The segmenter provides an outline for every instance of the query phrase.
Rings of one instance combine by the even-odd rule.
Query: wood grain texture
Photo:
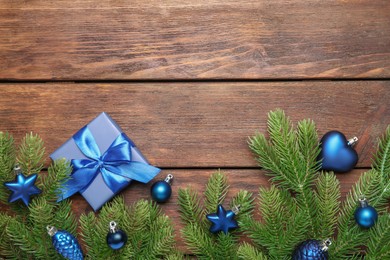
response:
[[[168,202],[160,205],[163,213],[169,216],[175,227],[175,233],[179,250],[189,253],[181,236],[180,231],[183,227],[178,210],[177,199],[179,188],[183,188],[190,187],[199,193],[201,199],[207,182],[211,174],[217,171],[217,169],[186,169],[182,170],[168,169],[158,175],[155,180],[164,179],[168,173],[172,173],[175,177],[172,187],[172,197]],[[258,190],[260,186],[269,187],[269,177],[266,176],[264,171],[255,169],[247,170],[239,169],[235,170],[221,169],[227,175],[230,187],[227,197],[224,203],[224,207],[229,207],[230,200],[240,190],[247,190],[252,193],[256,203],[258,203]],[[135,181],[119,194],[124,196],[126,204],[130,205],[140,199],[150,200],[150,188],[153,182],[146,185]],[[365,170],[354,170],[348,173],[336,175],[341,183],[341,193],[343,199],[356,181]],[[94,212],[81,195],[74,195],[72,198],[72,209],[78,217],[83,213]],[[5,206],[0,204],[0,211],[7,210]]]
[[[0,131],[10,131],[18,141],[29,131],[40,134],[46,143],[47,153],[50,154],[82,127],[103,111],[108,112],[137,145],[152,164],[165,168],[222,167],[256,167],[256,162],[247,145],[248,137],[258,132],[266,133],[267,113],[276,108],[283,108],[294,123],[305,118],[312,118],[317,124],[319,136],[330,130],[340,130],[348,137],[356,136],[360,139],[355,148],[360,156],[358,167],[370,167],[372,154],[376,147],[376,141],[390,123],[390,81],[359,81],[357,82],[295,82],[251,83],[182,83],[114,84],[5,84],[0,87]]]
[[[11,80],[64,80],[159,79],[236,79],[347,78],[385,78],[390,76],[390,4],[389,0],[329,1],[312,0],[288,1],[284,0],[266,1],[209,0],[193,1],[188,0],[150,1],[90,1],[79,0],[67,1],[22,1],[0,0],[0,79]]]

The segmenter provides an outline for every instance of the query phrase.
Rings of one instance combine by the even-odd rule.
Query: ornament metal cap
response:
[[[346,143],[350,146],[354,146],[358,140],[358,138],[356,137],[352,137],[354,138],[348,139],[348,143]]]
[[[361,195],[359,198],[359,202],[361,207],[366,207],[368,206],[368,202],[366,198],[365,199],[364,195]]]
[[[56,227],[48,225],[46,228],[47,228],[48,233],[51,237],[55,235],[58,231]]]
[[[168,184],[172,184],[171,183],[174,177],[172,174],[168,174],[164,181],[168,183]]]
[[[117,230],[116,226],[117,228],[117,223],[114,221],[112,221],[109,223],[110,233],[115,233]]]
[[[22,172],[21,168],[19,164],[16,164],[13,169],[16,175],[17,174],[21,174]]]
[[[329,247],[332,243],[330,238],[326,239],[326,240],[322,242],[322,251],[327,251]]]

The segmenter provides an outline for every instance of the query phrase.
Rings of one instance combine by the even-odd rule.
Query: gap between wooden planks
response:
[[[138,79],[239,79],[370,78],[390,78],[390,72],[390,15],[390,2],[386,0],[336,1],[289,1],[285,0],[265,1],[227,0],[193,1],[188,0],[150,1],[137,0],[130,3],[123,1],[85,1],[81,0],[63,1],[20,1],[2,0],[0,8],[0,78],[8,80],[26,80],[39,79],[43,80]]]

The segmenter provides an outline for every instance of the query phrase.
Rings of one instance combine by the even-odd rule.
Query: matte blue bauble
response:
[[[330,131],[323,136],[321,140],[321,151],[319,155],[319,159],[322,159],[322,169],[324,170],[338,172],[347,172],[353,169],[357,163],[358,159],[358,156],[356,152],[351,146],[344,135],[340,132],[336,131]]]
[[[126,233],[121,230],[117,230],[117,231],[113,233],[109,232],[107,235],[106,239],[107,243],[112,249],[117,250],[123,247],[127,241],[127,237]]]
[[[305,241],[298,245],[296,249],[294,250],[292,259],[295,260],[326,260],[329,258],[327,250],[324,250],[324,246],[322,241],[311,239]]]
[[[368,205],[366,201],[361,201],[361,205],[356,209],[354,216],[356,221],[358,225],[364,228],[369,228],[373,226],[377,220],[378,219],[378,215],[376,209],[371,206]]]
[[[165,202],[170,198],[172,191],[171,185],[168,182],[164,181],[158,181],[152,185],[151,189],[151,193],[152,199],[156,201],[157,202]]]

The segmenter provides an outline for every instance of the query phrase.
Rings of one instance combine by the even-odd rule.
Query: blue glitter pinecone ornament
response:
[[[292,258],[294,260],[328,260],[328,247],[331,243],[332,242],[328,239],[324,241],[323,241],[312,239],[305,241],[298,245],[296,249],[294,250]]]
[[[66,231],[62,230],[57,230],[55,227],[51,226],[47,226],[48,233],[52,238],[52,242],[54,247],[56,251],[62,255],[64,257],[70,260],[83,260],[83,256],[80,245],[79,244],[77,240],[73,235]]]

